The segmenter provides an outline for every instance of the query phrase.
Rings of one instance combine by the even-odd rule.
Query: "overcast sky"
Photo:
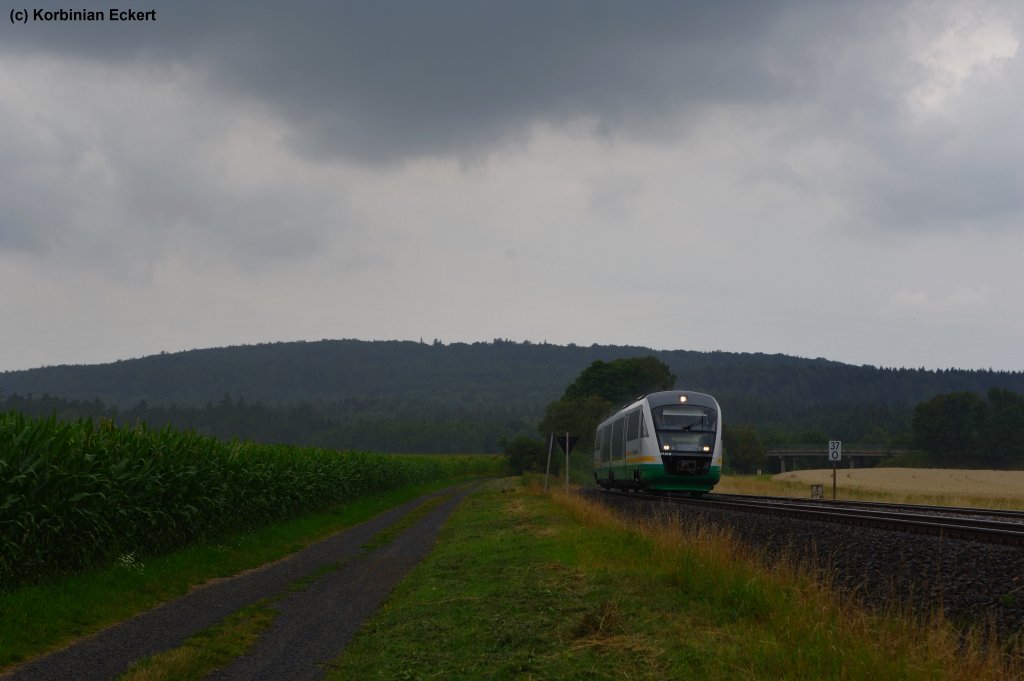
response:
[[[98,362],[194,348],[301,339],[518,340],[646,345],[654,348],[779,353],[882,366],[1024,369],[1024,6],[1019,2],[596,2],[365,2],[176,1],[131,7],[156,11],[155,22],[11,22],[7,6],[0,46],[0,370]],[[27,6],[106,10],[113,2]]]

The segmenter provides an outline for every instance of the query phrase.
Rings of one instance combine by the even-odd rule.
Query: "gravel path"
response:
[[[428,554],[443,523],[472,488],[464,486],[430,494],[388,511],[304,549],[290,557],[228,579],[214,581],[179,598],[81,640],[67,648],[28,662],[0,677],[4,681],[102,681],[118,677],[136,660],[181,646],[184,640],[254,602],[284,594],[289,586],[323,569],[325,574],[275,603],[279,614],[251,651],[214,676],[217,680],[314,679],[323,677],[322,665],[336,657],[362,624],[374,613],[401,578]],[[429,498],[451,495],[386,545],[370,552],[360,548]]]

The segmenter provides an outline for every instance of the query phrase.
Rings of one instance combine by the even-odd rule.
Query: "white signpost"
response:
[[[549,445],[544,491],[546,492],[548,488],[548,479],[550,471],[551,458],[554,444],[556,440],[565,453],[565,484],[567,491],[569,486],[569,455],[579,438],[579,437],[566,432],[564,438],[561,435],[556,437],[554,433],[549,433]]]
[[[841,460],[842,454],[842,446],[841,441],[836,440],[834,441],[829,441],[828,448],[828,457],[833,466],[833,500],[836,500],[836,477],[837,463]]]
[[[829,441],[828,450],[828,457],[831,462],[836,463],[841,460],[842,450],[842,446],[841,441]]]

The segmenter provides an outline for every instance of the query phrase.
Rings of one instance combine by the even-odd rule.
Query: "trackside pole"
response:
[[[545,475],[545,479],[544,490],[546,494],[548,487],[548,478],[550,471],[550,466],[553,446],[554,438],[554,434],[549,432],[549,447],[547,461],[547,466]]]
[[[828,452],[828,459],[833,463],[832,488],[832,497],[834,501],[836,498],[836,471],[838,462],[841,460],[842,452],[842,446],[841,441],[829,441]]]
[[[570,448],[569,439],[569,432],[567,431],[565,435],[565,440],[566,444],[565,449],[566,453],[565,458],[565,483],[566,491],[568,491],[569,485],[569,452]]]

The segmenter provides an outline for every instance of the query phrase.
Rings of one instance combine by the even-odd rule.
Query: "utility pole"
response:
[[[549,433],[549,445],[545,478],[544,491],[547,492],[548,486],[548,479],[550,472],[550,468],[552,452],[555,437],[553,433]]]

